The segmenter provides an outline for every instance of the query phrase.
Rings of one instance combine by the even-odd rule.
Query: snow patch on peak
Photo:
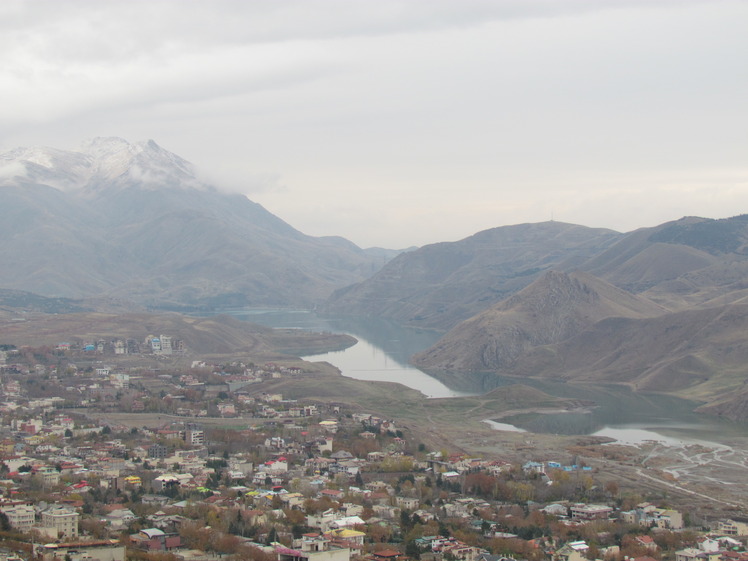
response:
[[[161,147],[153,140],[131,143],[124,139],[116,137],[98,137],[84,141],[76,151],[66,151],[45,147],[18,148],[0,156],[0,185],[44,184],[64,191],[78,190],[82,194],[92,196],[112,189],[133,188],[152,190],[163,188],[214,190],[210,185],[198,179],[192,164]]]
[[[113,183],[122,186],[137,184],[140,188],[153,189],[163,187],[175,187],[201,189],[209,189],[209,187],[197,179],[193,166],[187,161],[164,149],[152,140],[130,143],[123,139],[115,137],[99,137],[86,142],[83,149],[93,160],[95,170],[86,185],[86,192],[98,192]]]
[[[96,137],[85,140],[80,144],[79,151],[83,153],[97,158],[125,150],[129,150],[134,146],[126,140],[119,137]]]
[[[30,148],[18,148],[0,156],[0,183],[7,185],[15,185],[29,182],[43,184],[65,191],[74,189],[80,186],[82,178],[87,177],[90,173],[91,163],[84,155],[74,152],[69,152],[47,147],[32,147]]]

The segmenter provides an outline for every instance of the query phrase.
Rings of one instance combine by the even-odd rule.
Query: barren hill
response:
[[[685,309],[695,306],[710,306],[738,301],[746,296],[746,275],[748,271],[748,214],[717,220],[694,217],[687,217],[652,228],[644,228],[630,233],[584,264],[580,268],[631,292],[640,293],[673,309]]]
[[[745,383],[742,388],[726,392],[718,396],[709,403],[698,408],[696,411],[708,414],[715,415],[736,421],[743,421],[748,420],[748,388]]]
[[[552,272],[504,302],[454,328],[433,347],[413,358],[423,368],[464,371],[490,371],[518,377],[543,377],[578,382],[627,384],[637,390],[670,393],[708,403],[699,410],[741,420],[746,419],[746,384],[748,380],[748,304],[732,304],[725,306],[670,312],[642,297],[629,294],[587,274]]]
[[[500,227],[480,232],[463,240],[430,245],[399,255],[368,280],[335,292],[324,307],[327,312],[384,317],[408,325],[446,330],[458,323],[486,309],[526,286],[549,269],[573,270],[591,257],[600,253],[622,236],[614,231],[554,222]]]
[[[561,342],[580,333],[606,317],[626,317],[631,318],[650,317],[666,313],[663,308],[645,299],[632,295],[588,274],[551,271],[515,295],[453,328],[433,347],[413,357],[414,363],[425,368],[432,368],[479,371],[511,369],[519,357],[534,347]]]
[[[400,255],[367,280],[336,291],[324,306],[326,312],[383,317],[405,324],[446,331],[524,288],[548,270],[585,271],[629,292],[641,294],[671,310],[681,310],[696,306],[706,307],[740,301],[748,297],[748,215],[718,220],[690,217],[625,234],[555,222],[506,226],[484,231],[459,241],[434,244]]]
[[[639,390],[673,393],[698,400],[711,401],[725,392],[743,388],[748,375],[748,341],[744,335],[748,330],[748,305],[731,305],[717,308],[699,309],[666,314],[653,318],[606,318],[573,337],[555,345],[533,349],[516,362],[512,374],[551,377],[579,381],[626,383]]]

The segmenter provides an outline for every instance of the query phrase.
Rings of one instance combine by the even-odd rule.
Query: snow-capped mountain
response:
[[[113,186],[137,184],[140,188],[160,189],[164,186],[208,190],[213,189],[197,178],[192,164],[161,147],[152,140],[130,143],[124,139],[113,137],[99,137],[84,142],[79,150],[67,151],[46,147],[19,148],[0,156],[0,184],[45,184],[64,191],[81,190],[90,193],[103,189],[110,190]]]
[[[222,305],[308,305],[318,302],[336,288],[361,280],[379,268],[387,258],[372,255],[343,239],[308,237],[241,194],[223,194],[198,178],[191,164],[152,141],[130,143],[120,138],[98,138],[84,144],[77,152],[48,148],[19,148],[0,156],[0,234],[3,240],[0,256],[7,265],[0,270],[0,287],[28,290],[43,295],[77,297],[115,295],[158,307]]]

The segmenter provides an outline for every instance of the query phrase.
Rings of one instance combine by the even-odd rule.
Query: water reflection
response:
[[[346,333],[356,338],[358,343],[343,350],[303,356],[304,360],[329,362],[341,370],[344,376],[361,380],[399,383],[421,392],[429,398],[455,397],[482,393],[482,389],[468,383],[461,386],[443,383],[420,370],[408,364],[409,358],[416,352],[434,344],[440,336],[437,332],[418,329],[404,328],[386,320],[374,318],[334,317],[320,316],[310,311],[301,310],[246,309],[227,312],[235,317],[269,327],[280,328],[297,328],[322,332]]]
[[[306,360],[313,361],[326,361],[336,366],[345,376],[361,380],[399,383],[419,391],[428,397],[434,398],[443,397],[454,397],[474,394],[453,389],[429,376],[423,372],[406,364],[401,363],[359,335],[351,333],[360,341],[354,346],[344,350],[302,357]]]
[[[595,436],[600,436],[610,438],[619,443],[633,445],[639,445],[647,443],[657,443],[673,447],[681,447],[686,446],[690,442],[671,437],[668,437],[653,431],[635,427],[619,428],[606,427],[592,434]]]
[[[503,423],[487,419],[482,421],[490,425],[493,429],[506,432],[528,432],[524,430],[511,424]]]
[[[629,430],[633,428],[666,437],[718,441],[723,437],[746,435],[745,426],[694,413],[696,403],[667,395],[634,393],[626,386],[577,384],[550,380],[521,379],[499,376],[494,373],[474,373],[424,372],[408,364],[410,357],[434,344],[441,336],[437,332],[403,327],[383,319],[348,317],[323,317],[306,310],[241,309],[227,312],[238,318],[270,327],[307,329],[322,332],[348,333],[359,340],[357,344],[344,350],[304,357],[309,360],[330,362],[341,370],[343,375],[363,380],[396,382],[420,391],[429,397],[451,397],[483,394],[498,387],[521,383],[557,397],[573,399],[590,406],[578,411],[546,414],[529,413],[498,419],[507,426],[538,433],[571,434],[601,434],[606,430]]]

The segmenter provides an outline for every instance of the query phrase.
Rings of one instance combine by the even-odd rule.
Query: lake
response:
[[[584,411],[549,414],[526,414],[503,418],[493,425],[497,430],[525,430],[538,433],[571,434],[591,434],[610,437],[618,441],[636,443],[655,441],[668,445],[680,445],[698,442],[718,442],[726,438],[746,435],[746,426],[695,413],[696,403],[667,395],[635,393],[625,386],[579,384],[498,376],[492,373],[427,373],[410,365],[408,361],[412,355],[433,345],[441,337],[437,332],[403,327],[380,318],[324,317],[306,310],[242,309],[226,312],[238,318],[270,327],[302,329],[323,332],[346,333],[356,338],[359,342],[345,350],[301,357],[310,361],[326,361],[339,368],[344,376],[362,380],[396,382],[417,390],[432,398],[443,398],[482,394],[498,387],[522,383],[558,397],[579,399],[595,404]]]

